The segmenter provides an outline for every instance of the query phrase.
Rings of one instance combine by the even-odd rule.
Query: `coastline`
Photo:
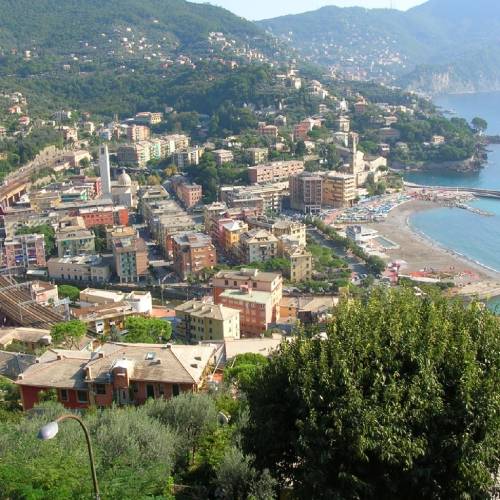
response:
[[[480,280],[494,280],[500,282],[500,272],[440,244],[426,235],[412,227],[410,217],[415,213],[439,208],[433,203],[419,200],[412,200],[396,207],[390,212],[386,220],[382,222],[367,224],[367,226],[376,230],[382,235],[392,240],[399,245],[399,249],[389,250],[386,253],[388,260],[404,260],[407,264],[402,271],[403,273],[424,271],[424,269],[459,275],[465,272],[468,279],[464,284]],[[476,280],[470,273],[476,274]]]

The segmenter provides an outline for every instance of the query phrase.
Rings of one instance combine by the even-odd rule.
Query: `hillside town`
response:
[[[391,151],[410,151],[395,124],[422,112],[417,98],[412,105],[373,103],[359,93],[335,96],[324,83],[301,76],[294,66],[276,76],[276,83],[290,94],[305,92],[316,104],[316,113],[298,118],[294,108],[285,103],[251,111],[260,117],[256,127],[239,135],[206,138],[208,130],[162,132],[177,115],[173,108],[143,111],[125,119],[101,122],[80,111],[58,110],[49,121],[30,116],[28,100],[19,92],[2,95],[6,127],[0,129],[5,142],[17,136],[28,137],[41,127],[57,132],[61,143],[46,147],[19,169],[5,175],[0,191],[0,312],[4,327],[0,329],[1,373],[15,379],[20,388],[24,409],[32,408],[44,391],[56,389],[58,401],[69,408],[143,402],[148,398],[167,397],[217,384],[222,368],[237,354],[251,353],[269,355],[283,341],[294,337],[302,325],[320,325],[330,319],[339,302],[376,282],[397,285],[401,267],[388,252],[400,246],[365,225],[384,220],[392,209],[422,194],[405,190],[400,175],[390,169]],[[448,139],[435,134],[420,147],[440,148]],[[366,142],[366,122],[371,123],[379,143]],[[226,44],[223,34],[213,33],[211,43]]]

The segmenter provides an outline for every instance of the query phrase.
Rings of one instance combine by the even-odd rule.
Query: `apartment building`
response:
[[[155,125],[161,123],[164,115],[160,112],[141,112],[136,114],[134,119],[136,123],[140,124],[151,125]]]
[[[182,212],[177,215],[162,215],[156,220],[154,225],[156,238],[164,253],[165,257],[170,258],[173,254],[173,237],[178,234],[188,231],[194,231],[196,224],[192,217],[191,217],[184,212]]]
[[[258,133],[262,136],[271,138],[272,139],[276,139],[278,136],[279,130],[277,126],[273,125],[268,125],[262,124],[258,129]]]
[[[280,182],[271,184],[261,184],[250,186],[225,186],[220,189],[221,200],[226,203],[229,207],[250,208],[260,215],[268,211],[277,213],[281,213],[284,198],[288,197],[289,193],[289,182]]]
[[[97,206],[95,207],[83,208],[78,211],[79,216],[82,218],[87,229],[97,226],[128,226],[129,222],[129,212],[127,208],[123,206]]]
[[[273,309],[272,294],[269,292],[259,291],[243,285],[240,289],[228,289],[224,291],[219,295],[218,300],[220,304],[226,307],[240,311],[240,334],[244,337],[258,337],[268,330],[273,321]]]
[[[30,267],[43,267],[46,265],[45,248],[45,239],[43,234],[25,234],[7,238],[3,242],[3,258],[2,266],[8,268],[22,268],[26,269]]]
[[[138,168],[144,168],[147,163],[151,159],[150,152],[149,144],[145,143],[135,143],[133,144],[123,145],[119,146],[117,153],[118,158],[118,162],[123,165],[127,165]]]
[[[278,252],[278,239],[271,233],[265,230],[256,228],[240,235],[240,253],[242,262],[248,264],[256,262],[264,262],[277,256]]]
[[[268,149],[266,148],[250,148],[246,150],[249,155],[251,164],[253,165],[257,165],[265,162],[268,158]]]
[[[135,237],[124,237],[116,238],[112,240],[115,267],[115,271],[121,283],[129,283],[138,282],[148,274],[148,266],[149,264],[147,247],[143,239]]]
[[[290,260],[290,271],[289,278],[291,282],[296,283],[305,281],[309,281],[312,279],[313,271],[313,255],[303,246],[292,245],[292,246],[284,246],[283,256]]]
[[[108,283],[111,277],[111,269],[109,264],[104,261],[100,256],[94,255],[84,256],[53,258],[49,259],[47,263],[49,277],[50,279],[80,282]]]
[[[248,225],[244,222],[240,220],[230,220],[222,219],[221,228],[220,233],[222,236],[220,243],[226,253],[236,256],[239,255],[240,244],[241,236],[248,231]]]
[[[131,142],[136,142],[145,141],[149,139],[151,135],[151,132],[148,126],[138,125],[133,124],[133,125],[128,126],[127,131],[127,139]]]
[[[173,266],[174,270],[179,277],[184,280],[191,275],[197,275],[204,269],[211,269],[217,264],[216,255],[216,250],[210,237],[202,233],[183,232],[173,236],[172,241],[173,258],[174,262]]]
[[[287,236],[297,241],[297,245],[306,246],[306,225],[299,222],[287,219],[277,219],[264,216],[260,216],[258,217],[248,217],[247,220],[248,224],[251,229],[256,228],[260,228],[270,232],[277,238],[279,239],[284,236]]]
[[[182,304],[175,308],[176,317],[178,321],[176,328],[177,334],[191,341],[222,341],[226,339],[240,339],[240,311],[236,309],[232,309],[220,304],[218,305],[203,301],[193,300]]]
[[[195,147],[188,148],[185,150],[176,152],[173,156],[174,156],[174,162],[180,170],[184,169],[185,167],[195,165],[199,165],[201,158],[205,151],[202,147],[197,146]]]
[[[293,161],[281,161],[258,165],[248,168],[249,181],[253,184],[271,183],[288,180],[290,176],[304,172],[304,161],[291,160]]]
[[[218,166],[222,166],[225,163],[229,163],[233,161],[234,159],[234,155],[232,151],[223,149],[213,150],[212,152]]]
[[[229,290],[234,290],[238,291],[243,286],[248,287],[255,291],[267,292],[271,294],[271,301],[273,310],[272,315],[272,321],[276,321],[280,318],[279,309],[279,305],[283,295],[283,279],[281,273],[276,273],[262,272],[256,269],[242,269],[238,271],[221,271],[214,276],[212,280],[214,299],[215,304],[221,303],[219,298],[224,291]]]
[[[335,129],[339,132],[349,133],[350,131],[350,122],[349,118],[344,116],[341,116],[334,121],[335,127]]]
[[[203,194],[201,185],[193,183],[189,183],[186,179],[182,177],[172,179],[172,186],[177,196],[185,208],[189,209],[197,205],[201,202]]]
[[[321,211],[323,186],[323,178],[319,175],[308,172],[303,172],[303,173],[290,177],[290,198],[291,208],[306,213],[318,213]]]
[[[58,257],[71,257],[83,254],[95,254],[95,237],[94,233],[87,229],[70,226],[58,230],[55,235],[58,252]]]
[[[353,205],[357,195],[356,186],[356,177],[353,175],[334,172],[331,172],[324,177],[323,186],[323,197],[322,201],[324,205],[330,206],[336,208],[340,208],[349,207]]]

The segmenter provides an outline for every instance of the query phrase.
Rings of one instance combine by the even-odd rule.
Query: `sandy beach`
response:
[[[477,281],[493,281],[492,288],[500,283],[500,273],[482,266],[450,250],[446,249],[429,239],[413,230],[409,225],[409,217],[415,212],[437,208],[433,202],[414,200],[403,204],[391,211],[384,222],[367,224],[367,226],[377,230],[381,234],[399,245],[400,249],[388,250],[386,254],[390,260],[400,259],[406,261],[408,265],[400,272],[405,273],[432,269],[436,271],[458,274],[464,271],[471,271],[477,275],[476,279],[467,277],[463,280],[462,285]]]

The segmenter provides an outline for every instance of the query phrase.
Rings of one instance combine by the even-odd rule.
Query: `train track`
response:
[[[39,328],[49,329],[54,325],[63,321],[64,318],[49,308],[36,303],[32,295],[30,282],[22,283],[16,282],[13,278],[5,276],[0,276],[0,311],[12,321],[21,326]]]

